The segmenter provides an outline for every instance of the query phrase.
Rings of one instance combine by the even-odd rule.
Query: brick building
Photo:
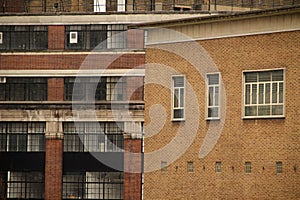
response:
[[[145,126],[144,199],[299,199],[300,169],[300,126],[299,122],[300,72],[300,11],[299,7],[206,17],[141,24],[133,27],[147,30],[145,91]]]

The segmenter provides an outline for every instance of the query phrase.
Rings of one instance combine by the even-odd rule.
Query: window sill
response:
[[[242,119],[244,120],[246,120],[251,119],[249,120],[254,119],[283,119],[286,117],[283,115],[279,115],[277,116],[243,116]]]

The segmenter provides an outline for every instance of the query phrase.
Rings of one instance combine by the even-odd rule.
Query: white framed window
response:
[[[166,161],[161,161],[161,172],[163,172],[167,171],[167,166],[168,166]]]
[[[125,5],[126,7],[125,0],[117,0],[117,11],[122,12],[126,11],[125,10]]]
[[[76,32],[70,32],[70,42],[71,44],[78,43],[78,33]]]
[[[181,75],[175,75],[177,76],[172,76],[172,120],[175,121],[183,121],[185,118],[185,76]]]
[[[216,162],[215,165],[215,172],[220,173],[222,172],[222,163],[220,162]]]
[[[206,75],[207,99],[207,103],[206,118],[209,119],[219,119],[220,117],[220,73],[208,73]]]
[[[106,0],[94,0],[94,12],[106,12]]]
[[[282,171],[283,166],[282,168],[282,162],[276,162],[276,172],[277,174],[281,174],[283,170]]]
[[[194,172],[194,163],[192,161],[188,161],[187,164],[187,172]]]
[[[0,44],[3,44],[3,32],[0,32]]]
[[[244,72],[244,118],[259,118],[280,117],[284,117],[284,69],[279,69],[277,70],[253,71],[248,72]]]

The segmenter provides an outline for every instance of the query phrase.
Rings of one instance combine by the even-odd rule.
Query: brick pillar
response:
[[[136,200],[141,199],[142,183],[142,176],[141,172],[142,166],[142,159],[141,155],[142,149],[142,139],[141,134],[125,134],[124,139],[124,151],[125,149],[124,157],[124,200]],[[132,153],[140,153],[138,154],[130,154]]]
[[[64,99],[64,79],[62,78],[51,78],[49,79],[48,80],[48,101],[63,101]]]
[[[61,200],[62,198],[62,170],[63,142],[62,123],[60,122],[47,122],[46,127],[46,144],[45,179],[45,200]]]
[[[143,49],[144,47],[144,32],[143,30],[135,29],[130,29],[129,31],[128,29],[127,40],[127,47],[130,49]]]
[[[65,45],[65,27],[61,25],[52,25],[48,26],[48,49],[51,50],[63,50]]]

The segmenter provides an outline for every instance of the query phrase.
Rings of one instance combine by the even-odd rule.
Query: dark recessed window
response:
[[[43,50],[48,48],[48,27],[46,26],[0,26],[1,39],[0,42],[0,50]]]
[[[6,80],[0,83],[0,100],[3,101],[45,101],[47,100],[48,90],[48,79],[46,78],[6,78]]]

